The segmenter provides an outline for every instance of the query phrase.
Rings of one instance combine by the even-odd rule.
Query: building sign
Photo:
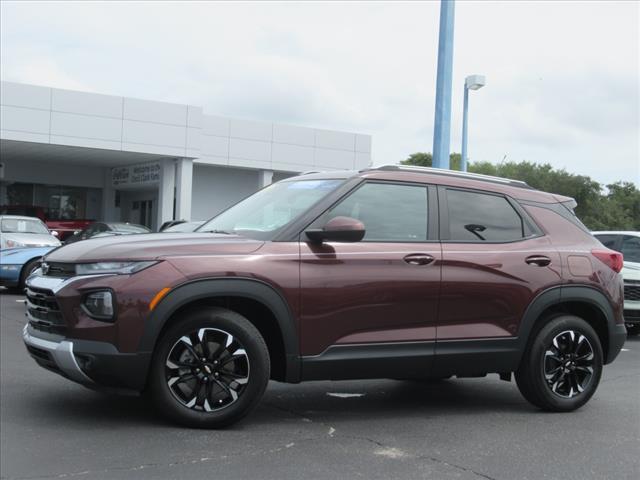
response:
[[[150,163],[146,164],[142,164],[119,167],[112,168],[111,172],[112,180],[112,185],[115,187],[138,186],[144,186],[158,183],[160,175],[160,167],[159,163]]]

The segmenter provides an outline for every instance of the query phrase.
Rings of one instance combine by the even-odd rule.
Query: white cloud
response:
[[[439,6],[437,2],[272,3],[222,2],[27,3],[1,2],[1,53],[2,79],[201,105],[210,113],[372,133],[374,163],[395,163],[416,150],[431,150]],[[640,140],[639,5],[634,2],[457,2],[451,150],[459,152],[463,78],[470,73],[486,74],[488,86],[471,95],[469,150],[472,160],[524,159],[548,163],[607,182],[625,178],[640,183]]]

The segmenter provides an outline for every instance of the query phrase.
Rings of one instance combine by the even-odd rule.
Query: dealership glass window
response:
[[[6,197],[7,203],[6,207],[13,206],[14,208],[7,210],[12,213],[43,217],[49,220],[64,220],[83,219],[87,218],[87,205],[88,193],[95,203],[97,197],[95,193],[97,189],[64,186],[21,183],[14,183],[6,185]]]
[[[7,201],[8,205],[18,205],[31,206],[33,201],[33,196],[34,184],[14,183],[7,185],[6,191]]]
[[[447,196],[450,236],[450,240],[474,242],[484,241],[495,242],[508,242],[517,240],[525,237],[525,228],[523,220],[506,198],[501,196],[451,189],[447,189]]]

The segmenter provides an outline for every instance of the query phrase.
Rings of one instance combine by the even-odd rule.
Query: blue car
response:
[[[55,248],[54,246],[46,246],[42,247],[13,248],[0,250],[0,286],[15,288],[21,290],[24,288],[25,280],[35,269],[39,267],[42,256],[46,254]]]

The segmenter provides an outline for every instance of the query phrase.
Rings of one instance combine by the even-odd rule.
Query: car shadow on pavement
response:
[[[312,382],[299,385],[286,385],[272,382],[258,408],[243,422],[228,428],[233,430],[252,428],[281,423],[286,420],[323,423],[330,422],[337,426],[342,421],[405,420],[454,414],[471,415],[484,413],[536,411],[520,397],[515,385],[504,382],[492,381],[483,383],[481,379],[465,380],[453,379],[448,381],[431,382],[392,380],[379,380],[332,382]],[[46,394],[26,396],[23,400],[23,407],[32,412],[56,412],[55,416],[47,415],[45,421],[52,426],[56,421],[66,428],[111,428],[118,426],[175,427],[157,413],[147,397],[118,396],[72,387],[61,391],[51,391]]]

